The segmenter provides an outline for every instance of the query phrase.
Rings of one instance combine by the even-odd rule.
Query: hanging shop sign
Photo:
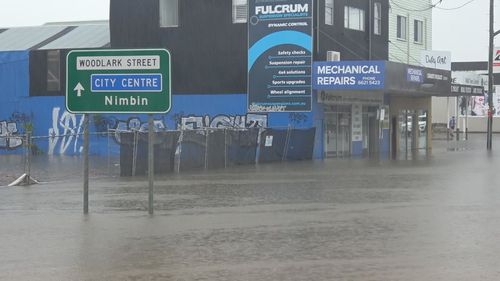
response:
[[[420,62],[422,66],[430,68],[446,70],[451,70],[451,52],[447,51],[422,50],[421,53],[421,60]]]

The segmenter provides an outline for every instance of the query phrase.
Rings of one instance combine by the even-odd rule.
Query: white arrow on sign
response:
[[[80,97],[81,97],[82,90],[83,91],[85,90],[81,84],[82,83],[78,83],[74,89],[74,91],[77,91],[77,96]]]

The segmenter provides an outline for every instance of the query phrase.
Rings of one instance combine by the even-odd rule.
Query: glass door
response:
[[[363,155],[368,156],[377,155],[379,148],[379,130],[380,126],[378,118],[378,107],[368,106],[363,106],[363,118],[362,125],[363,131],[362,135],[363,141]]]
[[[351,112],[349,107],[335,106],[331,108],[335,111],[325,112],[325,131],[324,135],[325,137],[324,141],[325,145],[325,157],[348,157],[351,153]]]
[[[399,144],[400,152],[404,155],[408,155],[412,150],[412,144],[413,122],[413,111],[409,110],[401,110],[399,116],[399,127],[400,131],[399,138]]]
[[[418,149],[427,149],[427,139],[429,126],[427,120],[428,120],[427,115],[427,111],[425,110],[419,110],[418,113],[418,119],[419,139],[418,143],[419,145]]]

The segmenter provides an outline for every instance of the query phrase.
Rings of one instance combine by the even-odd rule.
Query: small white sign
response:
[[[493,61],[493,73],[500,73],[500,47],[496,47],[494,48]]]
[[[455,84],[471,85],[482,86],[487,86],[482,76],[477,73],[478,72],[468,71],[453,71],[452,74],[452,83]]]
[[[380,111],[380,113],[379,120],[382,121],[385,119],[385,108],[381,108]]]
[[[362,135],[362,106],[355,103],[352,107],[352,141],[361,141],[363,140]]]
[[[265,147],[271,147],[273,142],[273,136],[266,136]]]
[[[425,67],[438,69],[445,70],[451,70],[451,52],[447,51],[432,51],[425,50],[421,51],[421,64]]]
[[[160,57],[155,55],[144,55],[142,56],[78,56],[77,59],[76,66],[77,70],[141,70],[160,69]]]

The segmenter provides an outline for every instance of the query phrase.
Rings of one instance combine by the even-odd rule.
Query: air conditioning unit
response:
[[[327,51],[327,61],[340,61],[340,52],[334,51]]]

